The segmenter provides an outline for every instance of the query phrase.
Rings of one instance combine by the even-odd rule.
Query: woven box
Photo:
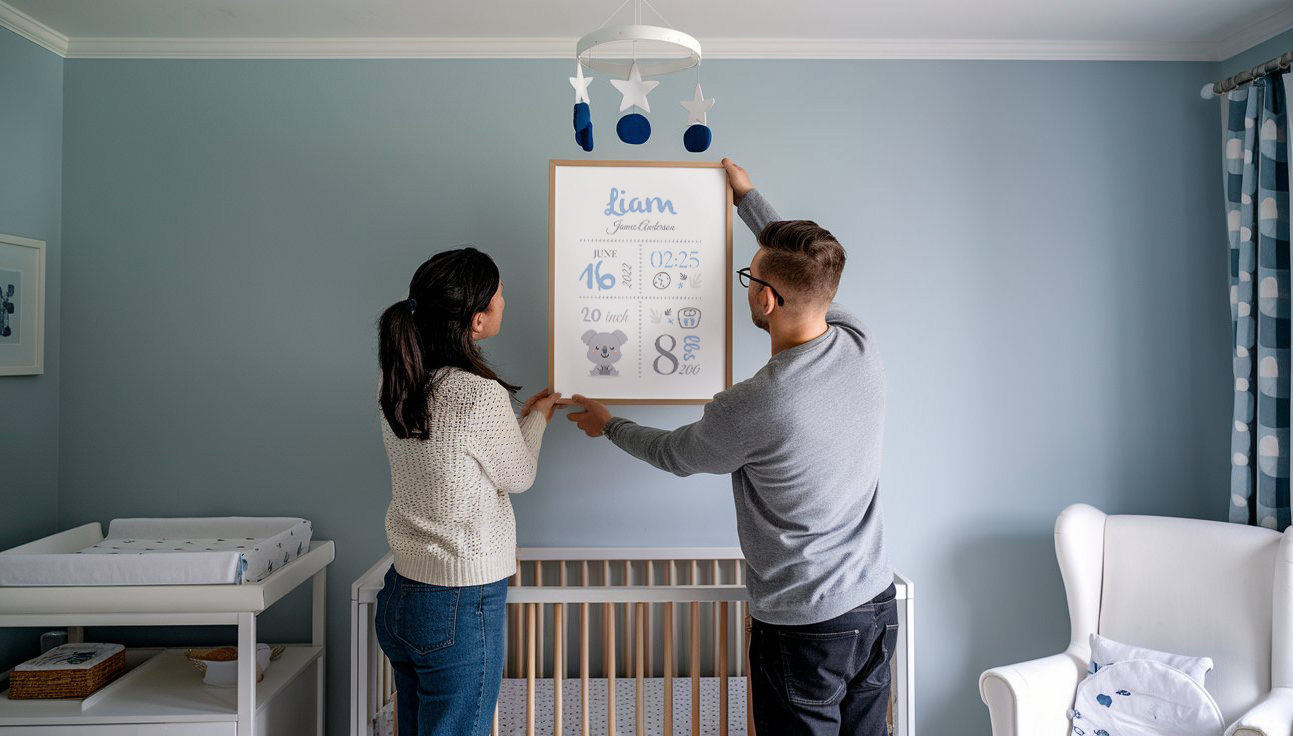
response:
[[[125,672],[125,648],[118,644],[77,643],[59,646],[34,659],[17,666],[11,673],[9,699],[77,699],[87,697],[103,687]]]

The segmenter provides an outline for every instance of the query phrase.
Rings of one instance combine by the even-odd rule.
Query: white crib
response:
[[[507,640],[504,676],[493,732],[505,736],[598,736],[633,735],[755,736],[746,695],[748,612],[744,560],[738,548],[519,548],[518,571],[509,582]],[[376,641],[373,622],[377,594],[392,560],[387,554],[352,585],[351,736],[385,736],[393,733],[394,685],[389,666]],[[890,734],[914,736],[913,593],[910,581],[895,573],[901,631],[893,660]]]

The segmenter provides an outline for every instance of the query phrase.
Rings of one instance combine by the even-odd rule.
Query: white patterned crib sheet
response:
[[[523,736],[526,732],[526,679],[504,679],[498,703],[499,736]],[[616,679],[616,734],[633,734],[636,720],[636,679]],[[719,736],[720,679],[701,677],[701,735]],[[645,721],[646,735],[663,736],[663,678],[649,678],[644,681]],[[746,736],[746,693],[744,677],[730,677],[728,682],[729,736]],[[674,678],[673,683],[674,736],[691,736],[691,683],[689,678]],[[596,736],[607,736],[607,679],[589,679],[590,733]],[[567,678],[563,683],[563,736],[580,736],[580,680]],[[553,680],[539,678],[536,682],[536,735],[553,736]],[[377,736],[393,736],[393,702],[377,715],[375,726]]]

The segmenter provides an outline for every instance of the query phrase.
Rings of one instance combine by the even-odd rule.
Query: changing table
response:
[[[272,736],[324,733],[325,623],[326,568],[335,557],[333,541],[313,540],[306,552],[256,583],[195,585],[127,585],[0,588],[0,627],[69,627],[69,641],[80,641],[84,626],[157,626],[236,625],[239,655],[238,686],[234,690],[205,686],[179,649],[128,649],[126,674],[85,700],[12,700],[0,693],[0,736]],[[291,645],[256,683],[256,616],[307,581],[312,581],[312,623],[310,644]],[[88,524],[43,539],[25,547],[48,544],[50,550],[89,547],[102,538],[98,524]]]

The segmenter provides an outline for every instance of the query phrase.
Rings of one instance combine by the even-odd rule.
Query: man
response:
[[[781,221],[742,168],[723,158],[740,216],[755,233],[760,246],[747,269],[740,270],[754,324],[770,334],[772,359],[752,377],[715,396],[698,422],[668,432],[612,417],[603,404],[575,395],[580,410],[567,415],[590,437],[604,435],[625,452],[681,477],[695,473],[731,473],[740,543],[748,564],[753,628],[750,653],[754,721],[763,736],[842,734],[876,736],[885,733],[890,685],[889,662],[896,643],[897,617],[893,576],[885,550],[878,490],[886,386],[879,355],[867,329],[852,314],[833,304],[846,254],[831,233],[810,221]]]

